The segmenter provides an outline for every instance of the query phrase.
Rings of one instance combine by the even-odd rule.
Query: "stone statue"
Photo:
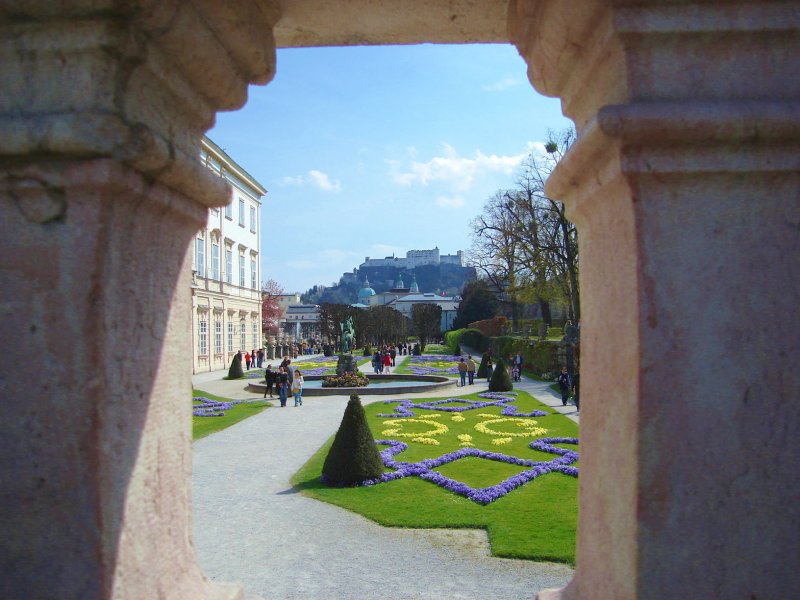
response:
[[[341,349],[342,353],[351,353],[355,346],[355,331],[352,316],[348,316],[343,323],[340,324],[342,334],[341,337]]]

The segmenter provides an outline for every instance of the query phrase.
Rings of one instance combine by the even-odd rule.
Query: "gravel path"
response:
[[[213,581],[242,583],[248,595],[271,599],[454,599],[533,598],[539,589],[564,586],[574,572],[569,566],[489,557],[485,531],[386,529],[356,514],[300,495],[291,488],[289,479],[337,428],[348,399],[344,396],[306,398],[302,407],[272,408],[194,444],[193,485],[194,538],[201,567]],[[241,382],[227,382],[207,376],[195,386],[227,397],[256,398],[243,390]],[[363,396],[364,404],[387,399],[379,396]],[[460,390],[451,389],[444,395],[457,395]]]

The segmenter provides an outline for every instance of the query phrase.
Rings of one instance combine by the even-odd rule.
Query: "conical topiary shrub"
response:
[[[229,370],[228,375],[228,379],[237,379],[243,377],[244,375],[242,367],[242,361],[240,353],[236,353],[233,358]]]
[[[324,482],[333,486],[354,486],[370,479],[376,479],[382,475],[384,466],[367,423],[365,414],[358,395],[352,394],[345,411],[341,423],[323,466],[322,473]]]
[[[498,359],[493,372],[489,385],[489,391],[494,392],[501,392],[513,390],[513,383],[508,366],[503,359]]]
[[[487,375],[487,369],[488,353],[483,353],[478,369],[476,373],[476,377],[480,379],[485,379]]]

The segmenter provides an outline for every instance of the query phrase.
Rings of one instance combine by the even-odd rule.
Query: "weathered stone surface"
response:
[[[800,379],[784,360],[800,351],[796,326],[788,336],[781,318],[768,319],[756,331],[748,325],[760,316],[797,314],[798,280],[800,256],[797,252],[800,176],[800,97],[796,78],[784,85],[785,74],[799,70],[798,3],[792,2],[737,3],[576,2],[569,5],[546,2],[513,2],[511,31],[528,64],[532,82],[544,92],[561,96],[564,110],[579,125],[579,139],[546,186],[549,194],[564,200],[580,230],[582,255],[582,448],[577,576],[563,592],[541,593],[540,598],[650,598],[668,593],[678,597],[787,597],[800,587],[797,570],[783,558],[800,555],[800,541],[789,533],[800,525],[798,477],[785,477],[800,452],[798,412],[791,407],[800,390]]]

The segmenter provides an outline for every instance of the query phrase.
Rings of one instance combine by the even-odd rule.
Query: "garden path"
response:
[[[272,408],[208,437],[194,442],[193,471],[194,539],[200,565],[212,580],[242,583],[249,594],[269,599],[376,599],[411,600],[519,598],[532,598],[537,590],[563,586],[572,577],[573,569],[566,565],[494,558],[489,555],[484,531],[416,530],[379,527],[361,516],[296,493],[288,480],[337,429],[347,401],[346,396],[308,397],[302,407]],[[223,381],[209,373],[193,378],[195,387],[226,397],[257,399],[257,395],[244,391],[242,381]],[[362,396],[363,403],[386,400],[386,396]],[[439,396],[458,395],[460,388],[449,388]],[[475,392],[486,388],[485,382],[475,382]],[[396,396],[414,398],[413,394]]]

